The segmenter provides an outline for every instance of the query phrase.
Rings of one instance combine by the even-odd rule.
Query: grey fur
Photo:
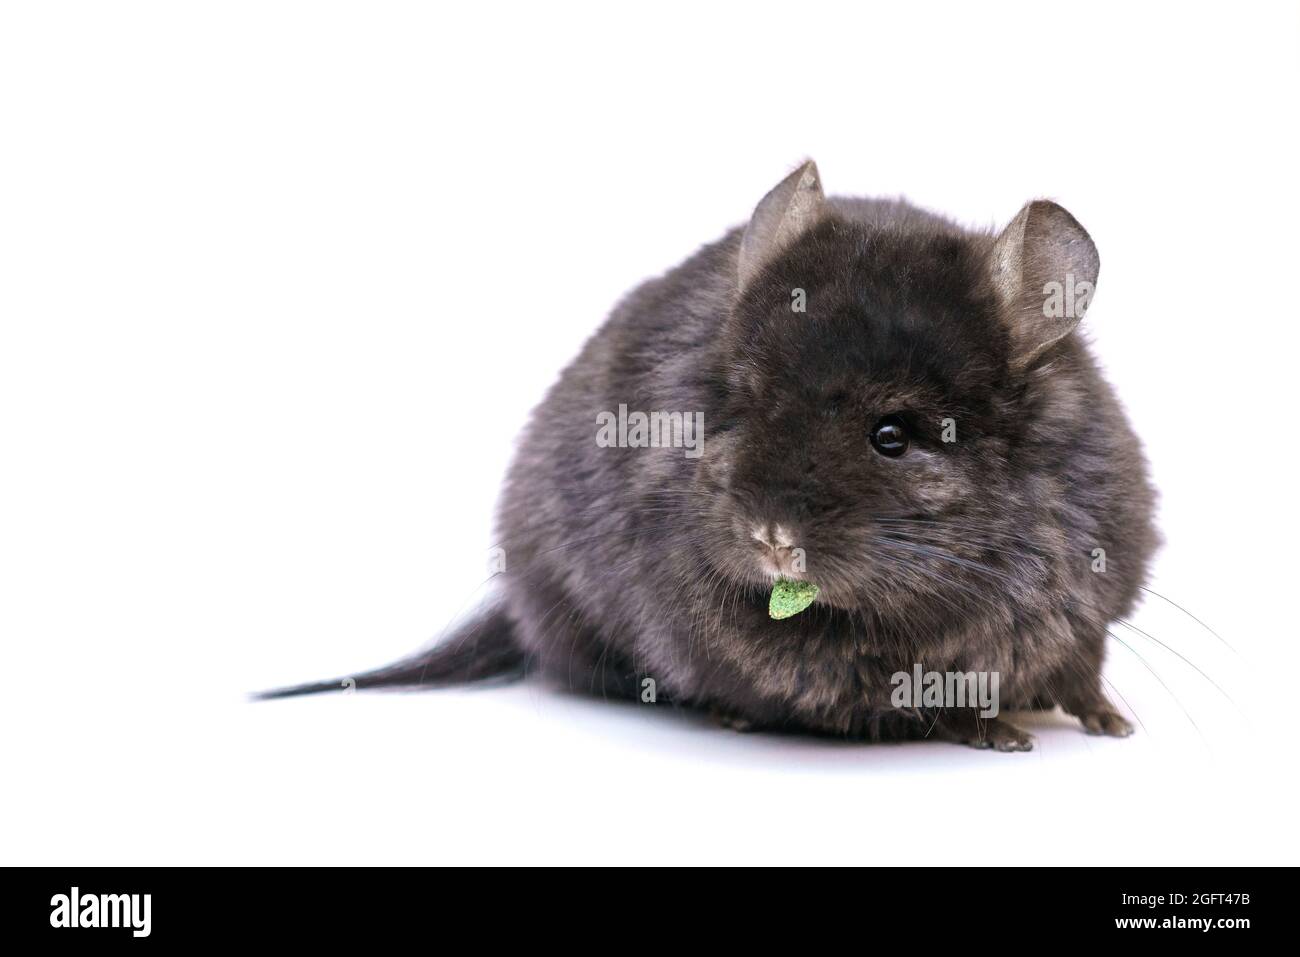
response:
[[[717,713],[734,726],[799,730],[869,739],[932,736],[1005,750],[1025,750],[1032,740],[1004,719],[980,720],[971,709],[897,709],[890,700],[892,674],[912,670],[1000,672],[1003,709],[1061,706],[1094,732],[1128,732],[1101,689],[1107,623],[1132,609],[1154,548],[1153,498],[1139,444],[1071,318],[1052,320],[1042,314],[1043,286],[1067,271],[1095,283],[1096,248],[1074,218],[1053,203],[1030,203],[1001,236],[969,231],[900,201],[822,198],[816,167],[808,162],[763,199],[748,230],[737,228],[620,302],[534,412],[508,476],[499,511],[500,540],[508,559],[492,633],[502,666],[528,667],[579,691],[635,697],[652,678],[659,697]],[[704,454],[691,459],[678,448],[604,448],[596,442],[598,416],[620,407],[704,413]],[[821,595],[805,613],[780,622],[767,617],[772,546],[754,532],[779,526],[802,550]],[[904,416],[914,440],[906,456],[887,459],[868,440],[874,424],[889,413]],[[956,422],[957,442],[940,440],[944,419]],[[796,288],[806,294],[806,314],[791,310]],[[1097,548],[1105,549],[1106,571],[1093,568]],[[441,676],[436,649],[424,664]]]

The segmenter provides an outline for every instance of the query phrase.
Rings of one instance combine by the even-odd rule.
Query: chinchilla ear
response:
[[[1091,300],[1099,272],[1099,256],[1091,237],[1067,210],[1051,201],[1039,200],[1027,204],[995,240],[992,265],[994,282],[1010,328],[1014,350],[1013,365],[1023,370],[1050,346],[1075,330]]]
[[[742,289],[773,259],[795,239],[824,215],[826,204],[816,163],[809,159],[767,193],[757,206],[743,235],[738,261],[739,283]]]

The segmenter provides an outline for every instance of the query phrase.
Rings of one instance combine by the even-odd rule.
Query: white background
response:
[[[780,5],[326,4],[13,4],[0,13],[0,630],[2,640],[0,860],[44,864],[513,862],[1296,863],[1295,432],[1298,15],[1294,4],[815,4]],[[495,491],[527,412],[619,296],[745,218],[761,194],[806,155],[816,158],[832,193],[905,196],[976,226],[1003,224],[1032,196],[1056,197],[1092,231],[1104,265],[1086,325],[1147,446],[1161,495],[1166,545],[1151,585],[1213,627],[1235,651],[1155,597],[1112,651],[1109,675],[1143,725],[1128,741],[1089,738],[1060,718],[1036,721],[1037,750],[1008,756],[935,743],[872,747],[729,733],[669,710],[569,699],[537,686],[246,703],[246,691],[384,664],[431,639],[482,591]]]

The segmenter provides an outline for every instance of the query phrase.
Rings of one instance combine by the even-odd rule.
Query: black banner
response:
[[[565,931],[634,943],[645,933],[662,943],[666,931],[690,924],[732,936],[767,935],[773,930],[819,936],[834,922],[863,937],[863,947],[877,946],[882,938],[952,946],[960,941],[1047,942],[1043,929],[1068,942],[1103,938],[1140,944],[1239,946],[1257,935],[1282,932],[1292,875],[1288,871],[1263,869],[961,869],[916,867],[860,870],[837,874],[711,874],[704,871],[592,878],[576,870],[561,877],[463,871],[450,876],[423,869],[167,868],[123,869],[8,869],[2,907],[5,930],[47,944],[148,947],[155,942],[369,944],[404,941],[427,934],[431,946],[478,933],[498,943],[502,930]]]

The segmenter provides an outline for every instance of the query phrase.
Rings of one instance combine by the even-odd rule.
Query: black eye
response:
[[[873,428],[870,436],[873,447],[881,454],[890,457],[898,457],[904,454],[909,446],[909,437],[905,424],[898,415],[890,415],[881,419]]]

